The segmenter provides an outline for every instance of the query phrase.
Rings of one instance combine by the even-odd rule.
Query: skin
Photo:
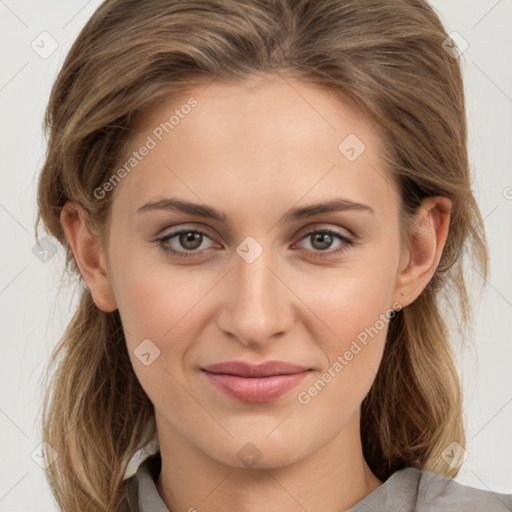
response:
[[[410,250],[399,242],[399,197],[392,178],[377,157],[378,133],[372,122],[324,89],[305,83],[268,76],[238,85],[217,80],[207,86],[195,86],[181,96],[164,100],[147,111],[132,141],[131,150],[137,150],[157,126],[192,96],[199,102],[115,188],[107,241],[103,242],[86,228],[84,211],[69,201],[61,217],[69,243],[97,306],[104,311],[119,310],[134,371],[155,408],[163,465],[156,487],[169,510],[234,511],[250,512],[264,510],[324,512],[347,510],[381,485],[363,457],[360,433],[360,404],[371,388],[382,357],[387,329],[387,323],[307,405],[298,400],[356,340],[358,335],[396,305],[405,307],[416,299],[431,278],[439,262],[448,231],[450,200],[439,196],[427,198],[415,219],[417,234],[411,235]],[[314,369],[299,386],[277,400],[262,404],[244,403],[214,389],[199,368],[213,363],[235,359],[247,361],[284,360]],[[195,257],[185,259],[166,254],[155,240],[181,227],[207,231]],[[172,210],[135,213],[145,203],[171,197],[211,206],[225,213],[230,224]],[[282,218],[289,209],[325,201],[339,196],[372,207],[373,213],[357,209],[326,213],[292,221]],[[356,134],[367,148],[351,162],[337,148],[348,134]],[[149,366],[143,365],[134,352],[143,339],[150,339],[161,353]],[[250,264],[235,250],[250,235],[264,251]],[[355,241],[351,246],[334,236],[331,245],[322,246],[311,233],[329,228]],[[236,455],[248,443],[245,449],[261,458],[250,467]],[[187,252],[177,236],[166,243],[176,250]]]

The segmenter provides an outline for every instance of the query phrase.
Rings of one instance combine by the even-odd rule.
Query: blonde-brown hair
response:
[[[54,84],[45,117],[48,150],[39,180],[36,239],[39,222],[66,248],[66,266],[81,277],[60,222],[61,209],[67,200],[84,207],[91,228],[104,237],[113,193],[98,201],[93,192],[116,171],[140,117],[157,100],[183,91],[192,83],[219,78],[239,82],[259,73],[274,73],[330,88],[374,120],[384,143],[381,148],[382,165],[390,170],[400,190],[402,229],[407,230],[422,198],[432,195],[448,196],[453,202],[448,238],[437,271],[420,296],[391,320],[382,362],[375,381],[361,408],[361,435],[364,455],[373,473],[383,481],[399,468],[415,466],[453,477],[457,474],[439,455],[453,440],[465,447],[461,391],[447,328],[438,304],[442,292],[460,319],[461,334],[467,330],[471,313],[462,262],[466,246],[483,276],[487,276],[488,258],[482,219],[471,189],[463,82],[459,61],[442,48],[447,35],[435,11],[424,0],[195,0],[107,0],[93,14],[75,41]],[[157,436],[153,406],[137,380],[129,359],[118,310],[107,314],[94,305],[89,288],[83,288],[78,307],[47,365],[43,411],[43,439],[57,451],[59,457],[46,469],[49,483],[62,511],[120,511],[124,505],[123,478],[130,458]]]

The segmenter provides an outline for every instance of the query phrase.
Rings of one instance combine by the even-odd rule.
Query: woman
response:
[[[466,322],[471,311],[461,267],[466,246],[483,275],[487,275],[488,257],[480,212],[471,191],[462,78],[458,60],[442,46],[448,37],[436,14],[425,1],[265,0],[152,1],[108,0],[97,9],[76,40],[53,87],[46,117],[50,143],[39,185],[39,219],[67,249],[67,263],[86,283],[78,308],[52,358],[43,419],[43,438],[59,455],[46,471],[61,510],[277,510],[281,511],[470,510],[512,510],[512,496],[468,487],[452,481],[466,456],[460,385],[439,300],[444,296]],[[128,464],[155,442],[157,449],[130,476]]]

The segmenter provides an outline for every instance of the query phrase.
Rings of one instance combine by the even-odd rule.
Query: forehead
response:
[[[373,122],[331,90],[318,85],[291,79],[283,79],[278,76],[252,77],[241,83],[237,83],[216,79],[211,82],[193,86],[181,93],[160,101],[145,112],[138,126],[139,141],[147,134],[153,133],[158,143],[163,136],[170,145],[173,139],[182,140],[188,133],[187,126],[192,124],[196,141],[216,147],[223,134],[236,135],[237,140],[245,139],[244,146],[264,142],[269,146],[282,144],[285,135],[289,144],[304,143],[307,148],[323,139],[328,143],[344,135],[347,130],[373,141],[377,136]],[[161,125],[170,122],[171,126],[167,130]]]
[[[133,212],[144,202],[170,195],[213,203],[219,208],[229,204],[243,209],[248,207],[261,208],[275,202],[291,207],[303,197],[311,201],[323,198],[334,190],[352,200],[377,205],[395,200],[391,177],[386,174],[378,157],[379,135],[372,121],[329,90],[316,85],[277,77],[266,77],[235,83],[218,80],[194,86],[179,94],[164,99],[151,107],[140,120],[123,165],[133,152],[145,153],[132,158],[134,165],[116,188],[115,193],[123,203],[131,203]]]

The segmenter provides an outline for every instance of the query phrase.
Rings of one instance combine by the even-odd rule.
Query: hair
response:
[[[218,79],[239,83],[257,75],[288,77],[328,88],[373,120],[383,141],[379,149],[382,162],[394,178],[400,194],[400,228],[406,242],[410,239],[412,222],[426,196],[439,195],[452,200],[448,237],[436,272],[416,300],[396,313],[389,325],[382,361],[371,389],[360,406],[363,454],[372,472],[382,481],[401,468],[416,467],[453,477],[459,472],[444,462],[441,452],[454,441],[465,447],[462,393],[447,325],[442,317],[440,300],[444,297],[459,319],[457,330],[464,335],[470,323],[471,307],[463,264],[467,253],[485,278],[488,274],[488,255],[482,218],[473,193],[468,159],[465,101],[460,62],[445,51],[442,44],[447,35],[437,13],[424,0],[200,0],[145,0],[106,0],[92,15],[71,47],[52,88],[44,120],[48,149],[39,179],[36,236],[41,218],[47,231],[66,248],[66,267],[84,283],[60,222],[61,210],[68,200],[87,211],[87,224],[104,242],[113,193],[98,201],[94,194],[120,164],[141,116],[156,102],[187,90],[190,85]],[[62,511],[121,510],[125,502],[124,479],[128,464],[136,452],[157,438],[153,405],[141,386],[131,365],[118,310],[108,313],[97,308],[86,285],[80,289],[79,304],[46,367],[42,425],[43,439],[57,451],[58,457],[46,470],[51,489]]]

